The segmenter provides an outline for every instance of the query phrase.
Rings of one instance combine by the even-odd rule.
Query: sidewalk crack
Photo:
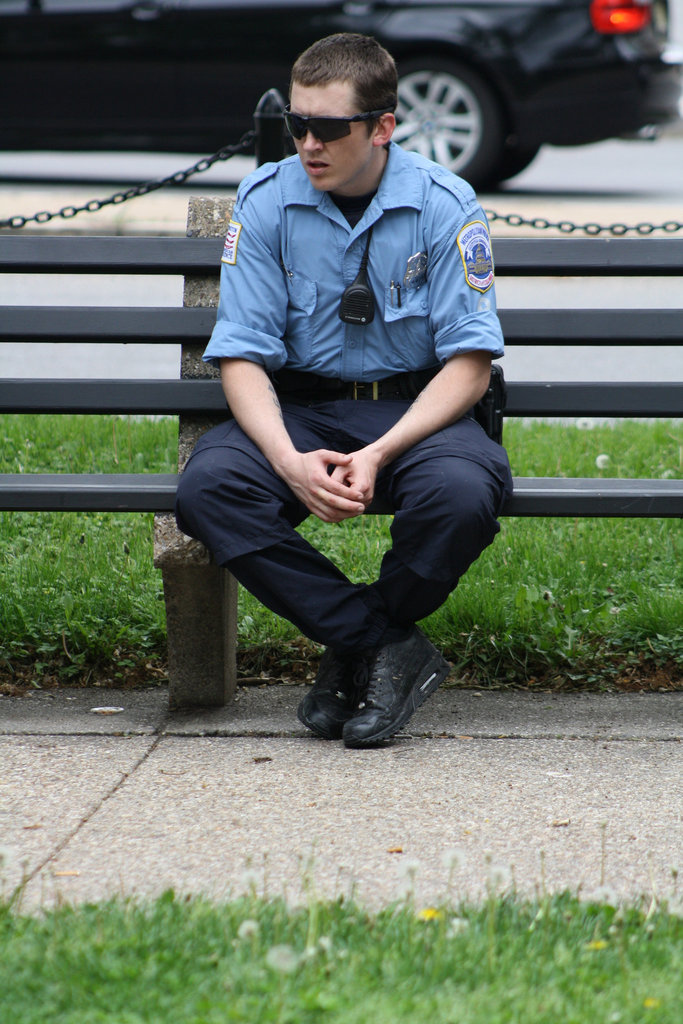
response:
[[[9,901],[12,905],[20,896],[23,890],[52,862],[56,860],[63,851],[79,833],[118,791],[140,768],[155,751],[163,738],[162,734],[157,734],[147,749],[134,763],[129,770],[123,772],[113,785],[90,807],[73,827],[40,862],[36,865],[24,876],[11,895]]]

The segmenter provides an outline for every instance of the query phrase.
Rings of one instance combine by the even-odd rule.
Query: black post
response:
[[[260,98],[254,113],[255,137],[255,153],[258,166],[271,161],[277,162],[285,157],[285,136],[283,114],[285,107],[285,103],[279,91],[272,87]]]

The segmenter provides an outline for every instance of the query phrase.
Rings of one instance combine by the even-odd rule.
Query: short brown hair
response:
[[[356,33],[340,33],[325,37],[313,44],[296,59],[291,72],[290,91],[294,83],[305,87],[326,85],[335,82],[351,82],[360,113],[388,108],[394,110],[397,103],[397,73],[394,59],[374,38]]]

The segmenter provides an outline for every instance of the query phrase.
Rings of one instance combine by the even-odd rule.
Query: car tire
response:
[[[394,140],[407,149],[416,151],[468,180],[476,188],[483,187],[498,179],[498,166],[503,156],[505,136],[502,112],[493,94],[478,75],[464,64],[427,57],[423,59],[411,59],[399,65],[397,120]]]
[[[540,150],[540,146],[536,146],[525,148],[512,146],[505,148],[497,170],[496,180],[502,182],[519,174],[529,166],[535,158]]]

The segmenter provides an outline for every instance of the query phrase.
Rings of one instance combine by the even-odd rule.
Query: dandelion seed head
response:
[[[590,902],[605,904],[613,907],[617,907],[619,901],[616,891],[612,888],[605,885],[596,887],[589,895],[588,898]]]
[[[413,881],[419,872],[421,867],[420,862],[416,859],[408,858],[402,862],[399,871],[400,877],[405,880]]]
[[[606,469],[609,465],[611,460],[609,454],[602,453],[597,456],[595,460],[596,467],[600,470]]]
[[[492,862],[489,866],[489,873],[488,877],[490,885],[493,889],[503,889],[509,886],[512,881],[512,872],[509,866],[504,864]]]
[[[469,928],[469,921],[466,919],[457,917],[453,917],[449,922],[446,934],[446,938],[453,938],[463,933]]]
[[[293,973],[299,966],[300,962],[300,958],[291,946],[287,945],[275,945],[269,949],[265,957],[266,963],[271,969],[280,973]]]
[[[247,919],[242,922],[239,927],[237,933],[237,937],[242,940],[253,938],[259,935],[260,927],[257,921],[251,919]]]
[[[667,912],[671,915],[683,918],[683,896],[676,896],[668,901],[666,905]]]
[[[258,875],[256,871],[250,868],[246,868],[241,875],[241,882],[243,887],[251,891],[255,890],[259,881]]]
[[[465,852],[462,848],[454,847],[444,851],[441,856],[441,861],[444,868],[449,871],[462,870],[465,866],[467,858]]]

